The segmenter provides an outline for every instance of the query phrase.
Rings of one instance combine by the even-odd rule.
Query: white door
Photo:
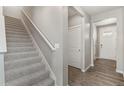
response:
[[[80,26],[69,27],[68,36],[69,40],[68,38],[69,42],[68,40],[68,49],[69,47],[68,51],[69,59],[68,57],[69,61],[69,65],[77,68],[81,68],[81,51],[80,53],[81,47],[81,26],[79,25]]]
[[[99,42],[99,49],[100,47],[99,52],[100,52],[99,55],[100,58],[109,59],[117,60],[116,59],[116,25],[109,25],[111,26],[100,27],[99,30],[99,36],[100,34],[99,39],[100,39]]]

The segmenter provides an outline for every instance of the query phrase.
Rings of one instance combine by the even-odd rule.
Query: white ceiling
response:
[[[95,23],[96,26],[103,26],[113,24],[117,23],[117,19],[115,18],[107,18],[109,19],[105,19],[101,21]]]
[[[107,11],[112,10],[120,7],[118,6],[81,6],[81,7],[86,13],[90,15],[94,15]]]

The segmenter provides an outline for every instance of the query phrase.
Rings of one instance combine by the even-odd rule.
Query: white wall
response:
[[[6,49],[6,42],[5,31],[4,20],[3,13],[3,9],[0,5],[0,86],[4,85],[5,84],[5,80],[4,75],[5,74],[4,71],[4,54],[7,50]]]
[[[68,8],[69,7],[65,6],[62,8],[64,9],[63,16],[63,85],[68,85],[68,58],[67,54],[68,46],[68,40],[67,42],[68,36]]]
[[[33,35],[40,48],[45,56],[49,64],[56,76],[57,80],[57,84],[59,85],[63,85],[63,7],[60,6],[56,7],[57,6],[51,7],[50,6],[44,7],[46,6],[42,7],[38,6],[40,7],[23,7],[23,8],[30,17],[31,19],[34,23],[40,30],[41,31],[43,32],[50,42],[52,42],[53,46],[56,42],[57,43],[61,46],[60,47],[57,51],[53,53],[46,43],[43,40],[38,34],[35,30],[37,30],[31,27],[29,23],[25,21],[26,23],[29,27],[31,31],[31,32]],[[56,59],[51,59],[54,57]],[[52,61],[53,60],[55,61]]]
[[[4,85],[5,84],[5,80],[4,73],[5,75],[4,70],[4,54],[2,53],[0,53],[0,86]]]
[[[123,72],[124,70],[124,51],[123,53],[124,49],[124,30],[123,32],[124,28],[123,26],[124,24],[123,20],[124,18],[123,13],[123,9],[121,8],[113,10],[106,12],[104,12],[100,14],[98,14],[94,16],[92,16],[92,22],[97,22],[101,20],[103,20],[109,18],[117,18],[117,42],[118,40],[117,45],[117,70],[116,68],[117,72]]]
[[[6,48],[6,41],[5,28],[5,22],[3,14],[3,7],[0,7],[0,39],[1,37],[0,42],[0,52],[2,52],[2,53],[7,51]]]
[[[3,8],[3,12],[5,16],[9,16],[17,18],[20,18],[20,8],[22,7],[16,6],[4,6]]]

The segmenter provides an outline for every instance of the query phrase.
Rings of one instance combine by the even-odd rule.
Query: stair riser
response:
[[[30,57],[34,57],[40,55],[36,52],[37,53],[32,53],[28,52],[30,53],[20,54],[5,54],[6,59],[4,60],[7,61],[18,60],[23,58]]]
[[[28,38],[28,39],[21,38],[23,39],[17,38],[7,38],[7,42],[31,42],[33,41]]]
[[[20,27],[24,27],[24,25],[22,24],[16,24],[18,23],[14,24],[10,23],[5,23],[5,26],[15,26]]]
[[[6,34],[17,35],[25,35],[29,36],[27,32],[23,31],[18,31],[10,30],[6,30]]]
[[[22,24],[17,24],[5,23],[5,26],[9,26],[16,27],[23,27],[24,29],[24,25]]]
[[[52,82],[48,85],[45,86],[54,86],[55,85],[54,81]]]
[[[34,51],[36,50],[36,49],[32,47],[31,48],[29,47],[25,48],[27,47],[23,48],[19,48],[15,47],[16,48],[8,48],[7,51],[9,53],[13,52],[14,53],[21,52],[19,53],[23,52]]]
[[[9,38],[13,37],[14,38],[20,38],[29,39],[30,37],[26,35],[20,35],[10,34],[6,34],[6,37]]]
[[[7,43],[7,47],[30,47],[34,45],[31,43]]]
[[[11,23],[15,24],[13,23],[18,24],[22,24],[20,20],[18,21],[10,20],[6,20],[5,18],[5,23]]]
[[[49,72],[45,72],[41,74],[39,73],[37,73],[33,75],[33,74],[29,76],[29,79],[28,77],[18,80],[19,82],[14,81],[16,82],[10,82],[6,83],[6,85],[10,85],[13,86],[11,85],[20,86],[30,86],[37,82],[41,79],[41,80],[48,77],[49,76]]]
[[[15,27],[21,27],[25,28],[23,24],[21,24],[15,23],[17,24],[9,23],[5,23],[5,26],[8,27],[8,26]]]
[[[21,30],[25,30],[24,26],[23,28],[19,27],[16,27],[6,26],[7,29],[15,29],[19,30],[17,29]]]
[[[20,32],[10,31],[6,31],[6,34],[10,34],[13,35],[11,34],[16,35],[23,35],[28,36],[28,33],[26,32]]]
[[[5,62],[6,67],[5,68],[6,71],[11,69],[18,68],[26,66],[33,64],[41,63],[41,60],[43,59],[39,58],[35,57],[37,58],[31,59],[26,59],[22,60],[14,61]],[[10,64],[10,62],[11,62],[11,63]]]
[[[33,85],[36,86],[54,86],[55,84],[54,85],[54,80],[53,80],[50,78],[43,80]]]
[[[38,75],[40,76],[36,78],[32,80],[31,80],[28,82],[27,82],[26,86],[31,85],[31,87],[34,83],[39,82],[39,79],[41,81],[42,80],[49,77],[49,72],[45,72],[44,74],[40,75]]]
[[[19,30],[17,29],[21,30],[25,30],[25,28],[23,27],[11,26],[7,26],[4,28],[9,29],[16,29]]]
[[[23,24],[19,22],[21,21],[12,21],[14,20],[10,21],[12,20],[6,20],[5,18],[5,24],[9,24],[7,23],[12,24],[21,24],[21,25]]]
[[[15,31],[20,32],[28,32],[24,30],[26,29],[22,29],[12,28],[6,27],[5,29],[8,31],[13,31],[17,32]]]
[[[17,27],[22,28],[20,27],[25,28],[23,24],[15,24],[9,23],[5,23],[5,26],[8,27]]]
[[[9,81],[15,80],[20,77],[31,74],[37,72],[41,70],[41,71],[45,69],[44,65],[40,66],[42,65],[36,65],[38,66],[33,66],[29,68],[30,67],[26,68],[20,70],[22,71],[18,71],[18,69],[14,69],[16,70],[6,72],[6,79],[7,83]]]

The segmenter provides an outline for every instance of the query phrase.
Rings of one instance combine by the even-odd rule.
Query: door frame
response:
[[[63,85],[68,85],[68,62],[67,53],[66,53],[68,45],[66,44],[68,43],[66,39],[67,39],[68,24],[68,6],[64,6],[63,9]],[[82,33],[81,32],[82,36],[81,37],[82,41],[81,44],[82,42],[81,47],[81,71],[85,72],[85,37],[84,39],[85,33],[84,34],[85,28],[85,24],[86,26],[85,21],[85,14],[79,6],[72,6],[81,16],[82,18],[82,22],[81,27],[83,31],[81,31]]]
[[[94,31],[98,30],[97,29],[97,26],[100,24],[102,24],[101,20],[102,21],[101,19],[100,21],[94,22],[91,23],[91,66],[94,66],[94,60],[98,57],[95,57],[95,54],[94,47],[95,49],[94,40],[95,42],[94,37]],[[117,36],[119,35],[116,35],[116,54],[117,56],[117,44],[118,40],[117,42]],[[107,24],[107,25],[115,23],[117,24],[117,18],[115,18],[116,20],[111,23]],[[102,20],[104,20],[108,19],[106,18],[104,19]],[[116,56],[116,61],[117,61],[117,57]],[[104,24],[103,23],[103,25],[104,25]],[[117,34],[117,31],[116,32]],[[116,68],[117,70],[117,67]]]

